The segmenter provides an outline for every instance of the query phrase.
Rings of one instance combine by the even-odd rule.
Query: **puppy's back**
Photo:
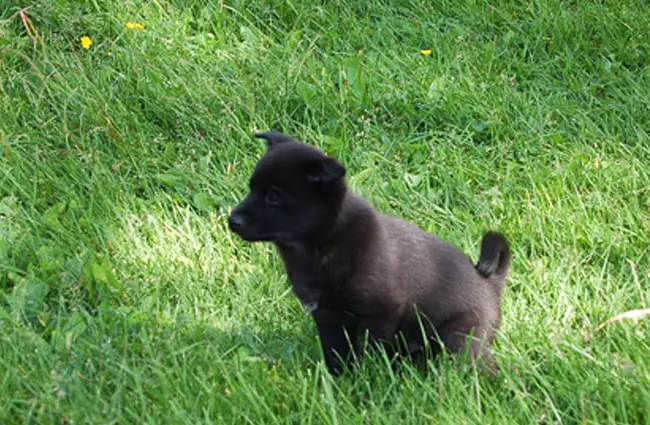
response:
[[[405,304],[416,306],[434,322],[443,321],[452,314],[475,310],[495,325],[498,320],[500,287],[479,274],[470,258],[456,247],[419,228],[413,224],[391,216],[379,215],[382,239],[382,246],[377,249],[377,257],[388,263],[386,268],[385,279],[393,283],[393,290]]]

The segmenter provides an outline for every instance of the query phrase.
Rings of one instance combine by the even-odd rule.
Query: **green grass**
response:
[[[533,1],[528,5],[492,5],[482,1],[218,1],[196,0],[153,1],[4,1],[0,6],[0,424],[92,423],[283,424],[493,423],[650,424],[650,319],[624,320],[595,329],[617,313],[650,306],[650,8],[645,1]],[[369,359],[356,375],[334,380],[324,371],[314,325],[291,294],[279,260],[270,246],[244,244],[227,230],[226,215],[246,191],[248,176],[265,147],[250,134],[275,127],[325,149],[347,164],[351,185],[383,210],[413,221],[475,256],[485,229],[503,230],[511,241],[515,257],[503,304],[503,325],[494,350],[504,372],[494,383],[446,360],[432,364],[428,375],[410,369],[396,375],[379,359]],[[33,43],[16,11],[24,5],[43,42]],[[82,50],[79,37],[90,35],[93,47]],[[128,21],[146,24],[146,30],[124,28]]]

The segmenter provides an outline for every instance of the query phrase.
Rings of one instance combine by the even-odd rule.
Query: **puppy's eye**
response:
[[[282,200],[282,196],[280,192],[280,191],[275,188],[272,187],[267,190],[265,199],[268,204],[274,205],[279,204]]]

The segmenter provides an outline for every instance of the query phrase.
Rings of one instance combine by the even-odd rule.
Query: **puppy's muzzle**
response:
[[[246,221],[242,214],[235,212],[234,212],[229,216],[228,220],[230,228],[235,232],[239,231],[240,230],[245,226],[246,222]]]

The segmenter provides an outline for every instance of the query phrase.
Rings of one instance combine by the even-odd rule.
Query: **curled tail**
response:
[[[480,256],[475,268],[480,275],[489,279],[495,278],[499,281],[503,281],[509,269],[511,255],[507,240],[504,235],[496,232],[487,232],[483,237],[482,242]]]

